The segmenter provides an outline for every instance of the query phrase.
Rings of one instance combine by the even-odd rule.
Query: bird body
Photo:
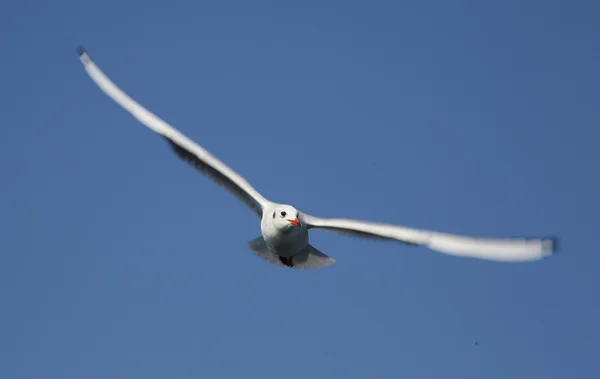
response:
[[[261,233],[267,245],[277,254],[281,256],[288,257],[292,256],[305,249],[308,244],[308,229],[298,221],[299,214],[293,207],[284,205],[277,205],[272,207],[273,211],[268,210],[264,212],[261,221]]]
[[[557,249],[557,238],[478,238],[410,228],[402,226],[347,219],[322,218],[310,215],[299,211],[291,205],[275,203],[265,198],[241,176],[202,147],[185,136],[179,131],[139,104],[120,89],[101,71],[83,48],[78,48],[79,59],[90,77],[100,88],[103,92],[121,106],[140,122],[164,138],[179,157],[235,196],[261,218],[261,236],[249,241],[248,246],[256,255],[274,264],[299,269],[319,268],[328,266],[334,263],[334,259],[321,252],[309,243],[309,230],[318,229],[355,236],[397,241],[412,246],[422,246],[451,255],[489,260],[513,262],[538,260],[553,254]]]

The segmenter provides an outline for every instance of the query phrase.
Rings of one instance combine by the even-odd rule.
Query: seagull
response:
[[[336,260],[320,251],[309,243],[309,230],[316,229],[352,236],[396,241],[411,246],[425,247],[435,251],[450,255],[491,261],[514,262],[536,261],[552,255],[558,251],[558,239],[553,237],[491,238],[472,237],[411,228],[403,226],[340,218],[324,218],[303,213],[291,205],[272,202],[263,196],[240,175],[202,147],[184,135],[178,130],[145,108],[122,91],[94,62],[83,46],[78,46],[77,51],[80,61],[90,77],[101,90],[140,122],[164,138],[179,158],[186,162],[220,186],[235,196],[261,218],[261,235],[247,242],[249,249],[256,255],[273,264],[294,269],[313,269],[331,266]]]

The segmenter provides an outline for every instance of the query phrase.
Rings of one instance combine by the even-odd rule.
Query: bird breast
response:
[[[308,230],[304,227],[294,227],[286,228],[285,230],[277,229],[272,223],[266,222],[261,225],[261,229],[263,237],[266,243],[273,251],[275,253],[281,256],[292,256],[306,247],[308,243]]]

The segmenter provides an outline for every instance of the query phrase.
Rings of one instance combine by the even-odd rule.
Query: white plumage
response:
[[[325,267],[335,262],[333,258],[327,256],[309,244],[309,229],[317,229],[357,236],[400,241],[409,245],[424,246],[436,251],[457,256],[499,261],[529,261],[541,259],[557,251],[557,238],[478,238],[410,228],[401,226],[346,219],[321,218],[300,212],[290,205],[274,203],[266,199],[241,176],[207,151],[131,98],[112,82],[98,67],[83,48],[77,48],[80,60],[90,77],[106,94],[143,124],[164,137],[179,157],[186,161],[236,196],[261,218],[261,236],[249,241],[249,247],[255,254],[272,263],[300,269]]]

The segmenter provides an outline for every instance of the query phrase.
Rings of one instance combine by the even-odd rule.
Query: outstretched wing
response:
[[[241,176],[200,146],[185,136],[176,129],[139,104],[125,93],[106,76],[93,61],[83,48],[79,47],[77,51],[81,62],[91,78],[103,91],[107,95],[131,114],[139,121],[155,132],[163,136],[178,156],[206,175],[215,182],[226,189],[238,198],[262,218],[262,209],[271,203],[259,193]]]
[[[436,251],[452,255],[498,261],[528,261],[540,259],[553,254],[558,249],[558,240],[554,238],[481,238],[456,235],[416,229],[400,226],[345,219],[321,218],[301,213],[299,219],[309,228],[315,228],[338,233],[356,236],[400,241],[411,245],[424,246]]]

